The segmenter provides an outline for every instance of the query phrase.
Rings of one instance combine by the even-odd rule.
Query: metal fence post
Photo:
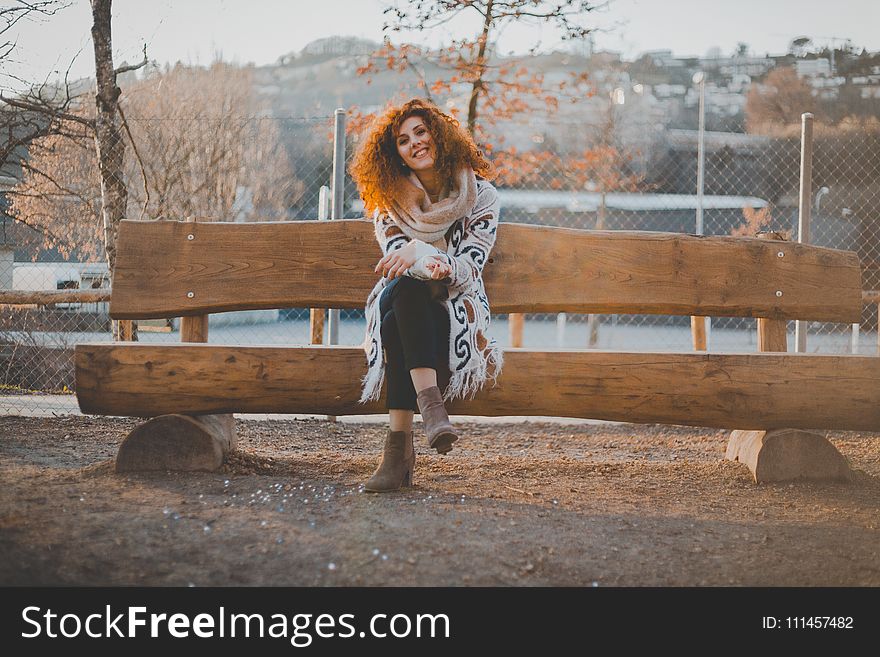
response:
[[[704,190],[705,148],[705,74],[701,71],[692,77],[699,85],[698,142],[697,191],[696,232],[699,236],[704,234],[703,202]]]
[[[321,220],[330,220],[330,202],[331,200],[330,195],[331,191],[329,186],[322,185],[319,190],[319,196],[318,219]]]
[[[564,348],[566,323],[567,321],[567,316],[565,312],[557,314],[556,323],[556,340],[558,348]]]
[[[813,142],[813,113],[802,113],[800,180],[798,226],[798,243],[810,244],[811,195]],[[806,343],[807,323],[798,319],[795,324],[795,351],[799,353],[806,353]]]
[[[324,308],[310,308],[310,344],[324,344],[326,332],[324,330],[326,312]],[[329,203],[330,205],[330,188],[324,184],[319,190],[318,221],[324,221],[329,220],[330,216]]]
[[[704,235],[704,219],[703,215],[704,195],[705,141],[705,75],[704,71],[698,71],[692,78],[695,83],[699,84],[698,139],[697,186],[697,204],[695,222],[695,230],[697,235]],[[711,317],[697,316],[691,316],[691,323],[692,341],[694,350],[701,351],[708,351],[711,328]]]
[[[344,196],[345,148],[346,134],[345,136],[346,110],[339,108],[335,110],[334,143],[331,193],[332,191],[331,220],[338,220],[344,217]],[[339,343],[338,337],[340,316],[339,309],[330,309],[329,314],[328,329],[329,344],[334,345]]]
[[[329,338],[329,344],[337,344],[333,331],[335,326],[338,326],[338,310],[329,310],[328,331],[324,331],[325,308],[319,309],[312,309],[312,314],[317,320],[317,313],[320,313],[319,319],[320,323],[320,336],[316,336],[316,332],[313,328],[313,343],[318,343],[322,344],[327,343]],[[322,185],[319,190],[318,220],[322,221],[331,220],[330,211],[331,191],[328,186]],[[338,421],[335,415],[327,415],[326,418],[329,422],[334,422]],[[320,337],[319,341],[315,339],[316,337]],[[333,313],[336,313],[335,320]]]

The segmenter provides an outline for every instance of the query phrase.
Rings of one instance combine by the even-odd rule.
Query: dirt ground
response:
[[[0,585],[333,585],[764,586],[880,586],[880,434],[834,432],[829,436],[857,471],[853,482],[755,485],[746,466],[723,460],[728,432],[655,425],[459,424],[463,438],[446,458],[429,452],[418,424],[415,487],[384,496],[363,492],[361,486],[376,465],[384,436],[384,427],[319,421],[238,421],[239,447],[220,473],[115,474],[112,460],[118,444],[136,420],[66,416],[54,418],[0,417]]]

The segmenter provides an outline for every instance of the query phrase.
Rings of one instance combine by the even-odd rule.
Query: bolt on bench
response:
[[[859,262],[855,253],[768,239],[699,236],[635,231],[594,231],[503,223],[483,275],[493,313],[635,313],[758,318],[759,353],[645,352],[516,348],[505,351],[505,367],[495,387],[487,387],[473,399],[452,402],[449,414],[562,416],[639,423],[662,423],[733,429],[727,456],[747,463],[758,481],[804,478],[846,478],[850,469],[821,430],[880,430],[880,357],[786,353],[785,322],[792,319],[854,323],[861,320],[861,280]],[[116,469],[215,469],[236,440],[231,413],[302,413],[334,415],[384,413],[384,399],[363,406],[357,402],[366,365],[364,350],[354,346],[230,346],[206,344],[209,312],[296,307],[361,308],[377,277],[372,268],[381,255],[368,220],[252,223],[122,222],[119,230],[110,309],[113,319],[183,318],[181,344],[109,343],[76,345],[76,392],[83,413],[153,418],[132,431],[120,448]]]

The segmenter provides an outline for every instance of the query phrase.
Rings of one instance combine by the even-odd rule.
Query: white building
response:
[[[819,58],[810,60],[804,59],[799,59],[795,61],[795,68],[796,72],[799,77],[815,77],[822,76],[826,77],[831,75],[831,70],[830,61],[826,58]]]
[[[660,50],[647,51],[639,55],[639,58],[649,56],[653,65],[662,68],[679,68],[685,65],[681,58],[675,57],[671,49],[666,49]]]
[[[15,262],[13,269],[13,289],[27,291],[44,291],[68,289],[96,289],[109,287],[109,269],[106,263],[90,263],[68,262],[49,263]]]

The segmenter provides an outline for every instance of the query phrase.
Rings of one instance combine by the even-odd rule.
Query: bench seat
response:
[[[589,350],[551,350],[507,349],[505,368],[496,388],[488,385],[472,400],[457,400],[449,406],[450,413],[495,416],[517,415],[572,417],[640,423],[663,423],[736,429],[795,428],[880,431],[880,358],[855,356],[784,353],[628,352]],[[385,412],[384,400],[362,405],[357,402],[366,365],[362,348],[337,346],[230,346],[203,344],[129,344],[81,344],[76,347],[77,388],[82,411],[95,414],[150,416],[172,413],[271,413],[348,415]]]

